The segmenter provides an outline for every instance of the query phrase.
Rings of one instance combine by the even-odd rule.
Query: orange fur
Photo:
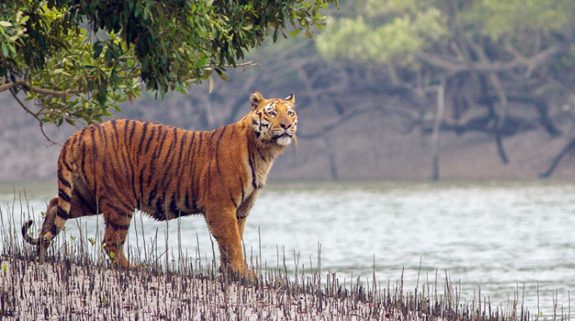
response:
[[[69,137],[62,149],[58,162],[58,197],[51,200],[39,239],[33,239],[26,234],[31,222],[27,222],[22,229],[22,233],[27,241],[38,246],[39,256],[43,258],[48,245],[63,227],[67,219],[102,213],[106,226],[103,239],[103,246],[111,259],[123,267],[132,267],[122,251],[134,210],[138,209],[159,220],[165,220],[192,214],[204,214],[209,229],[219,245],[222,266],[242,275],[247,273],[241,245],[241,241],[246,219],[259,191],[265,184],[268,173],[274,160],[295,137],[297,126],[297,116],[294,109],[295,100],[293,94],[285,99],[266,99],[258,91],[250,96],[252,110],[238,122],[210,131],[193,131],[152,123],[130,120],[114,120],[86,127]]]

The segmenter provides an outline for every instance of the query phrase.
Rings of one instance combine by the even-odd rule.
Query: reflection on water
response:
[[[256,203],[249,218],[244,238],[247,253],[259,253],[258,238],[262,239],[261,249],[263,260],[271,267],[276,267],[278,247],[280,254],[285,250],[289,266],[293,266],[294,251],[298,251],[301,263],[308,267],[317,264],[318,244],[321,244],[321,258],[322,270],[335,272],[349,280],[351,275],[368,277],[372,275],[374,262],[377,278],[383,282],[399,280],[403,269],[406,286],[415,286],[417,278],[434,282],[436,271],[444,280],[445,270],[453,282],[461,282],[463,296],[471,300],[479,287],[483,296],[488,296],[493,303],[505,302],[513,298],[518,286],[522,297],[525,286],[525,302],[533,313],[537,310],[537,286],[541,310],[551,311],[553,295],[557,293],[558,301],[566,307],[570,290],[575,288],[575,185],[562,182],[484,183],[381,183],[363,184],[341,183],[289,185],[275,185],[267,188]],[[210,257],[212,252],[210,239],[203,218],[198,216],[181,219],[182,247],[190,253],[196,253],[199,238],[200,251]],[[52,186],[27,186],[29,202],[37,217],[52,193]],[[163,247],[166,224],[144,219],[145,237],[152,238],[158,228],[159,249]],[[6,206],[11,206],[14,195],[12,186],[1,186],[0,191],[0,203],[6,216]],[[176,247],[176,224],[173,220],[169,226],[169,245]],[[83,219],[88,228],[88,234],[95,234],[96,219]],[[68,236],[78,230],[77,224],[68,222]],[[133,230],[130,234],[130,244],[136,244],[136,236]],[[16,214],[20,205],[16,202]]]

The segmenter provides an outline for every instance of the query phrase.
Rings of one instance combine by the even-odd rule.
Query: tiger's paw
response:
[[[238,269],[236,270],[228,266],[224,268],[220,267],[220,277],[222,281],[238,281],[245,285],[249,285],[256,284],[258,280],[258,274],[254,270],[246,268]]]

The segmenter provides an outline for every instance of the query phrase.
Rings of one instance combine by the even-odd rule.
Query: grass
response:
[[[262,261],[261,246],[247,253],[248,263],[260,276],[256,282],[234,281],[219,273],[214,245],[210,255],[198,252],[190,255],[182,250],[179,223],[176,236],[155,234],[150,238],[144,237],[140,219],[136,245],[129,245],[128,254],[130,260],[143,265],[142,269],[130,272],[111,265],[100,249],[100,240],[89,238],[85,228],[79,226],[80,236],[73,240],[66,237],[65,231],[53,242],[46,262],[41,264],[36,261],[33,247],[24,243],[20,235],[20,227],[15,218],[20,215],[22,222],[32,210],[25,202],[16,202],[4,214],[0,208],[1,257],[0,268],[0,319],[39,320],[303,320],[509,320],[542,320],[540,313],[531,313],[522,304],[522,291],[518,288],[514,296],[507,304],[494,306],[478,289],[475,299],[468,301],[461,297],[460,285],[452,283],[447,273],[444,277],[436,273],[433,282],[418,282],[414,289],[405,289],[403,277],[395,282],[377,280],[374,263],[372,277],[368,280],[357,278],[346,279],[322,267],[320,245],[314,263],[311,259],[305,267],[297,252],[288,255],[278,247],[276,264],[272,267]],[[543,318],[547,320],[571,320],[570,306],[564,307],[555,303],[553,315]],[[158,241],[161,236],[176,248],[159,248]]]

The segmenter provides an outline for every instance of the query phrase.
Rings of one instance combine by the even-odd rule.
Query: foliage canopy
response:
[[[319,11],[338,0],[256,0],[252,1],[188,0],[169,1],[145,0],[112,1],[96,0],[81,1],[77,0],[14,0],[0,2],[0,92],[10,90],[16,99],[18,92],[24,91],[28,99],[36,101],[40,107],[35,111],[20,102],[23,108],[42,123],[74,123],[78,120],[89,122],[99,121],[121,102],[137,97],[142,86],[162,95],[171,90],[184,91],[188,85],[210,78],[214,72],[224,79],[227,66],[235,67],[244,57],[247,51],[262,44],[269,35],[275,40],[289,28],[295,34],[302,30],[309,36],[314,26],[321,27],[325,19]]]

